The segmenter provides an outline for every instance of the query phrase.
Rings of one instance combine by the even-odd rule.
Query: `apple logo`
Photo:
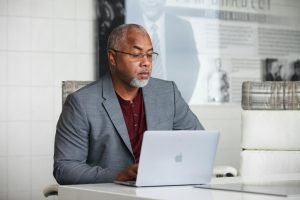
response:
[[[175,162],[178,163],[182,162],[183,158],[183,156],[181,152],[180,154],[176,155],[175,158]]]

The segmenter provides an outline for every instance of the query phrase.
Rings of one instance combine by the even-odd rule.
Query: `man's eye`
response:
[[[142,55],[143,54],[131,54],[133,58],[140,58]]]

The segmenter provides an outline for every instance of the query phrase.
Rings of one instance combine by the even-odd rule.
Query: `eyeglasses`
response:
[[[155,52],[148,53],[144,53],[136,54],[125,52],[110,48],[112,49],[109,50],[112,50],[118,53],[126,54],[130,56],[133,59],[138,61],[142,59],[145,55],[146,57],[149,61],[155,62],[156,61],[159,54]]]

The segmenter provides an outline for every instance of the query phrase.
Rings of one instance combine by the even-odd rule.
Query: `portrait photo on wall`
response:
[[[300,60],[298,60],[294,62],[292,66],[292,73],[290,77],[290,81],[300,81]]]
[[[290,60],[286,59],[272,58],[267,58],[265,61],[266,72],[265,73],[265,81],[300,81],[300,61],[298,58],[297,60],[293,59]]]
[[[266,70],[265,77],[265,81],[282,81],[286,80],[285,71],[284,65],[282,60],[280,60],[277,58],[267,58],[265,61]]]

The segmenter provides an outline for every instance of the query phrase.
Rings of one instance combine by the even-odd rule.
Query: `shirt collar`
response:
[[[142,95],[143,95],[141,91],[142,90],[140,87],[136,96],[132,101],[132,102],[128,100],[123,99],[122,97],[117,94],[117,92],[115,92],[118,98],[118,100],[125,104],[127,104],[136,103],[140,97]]]

